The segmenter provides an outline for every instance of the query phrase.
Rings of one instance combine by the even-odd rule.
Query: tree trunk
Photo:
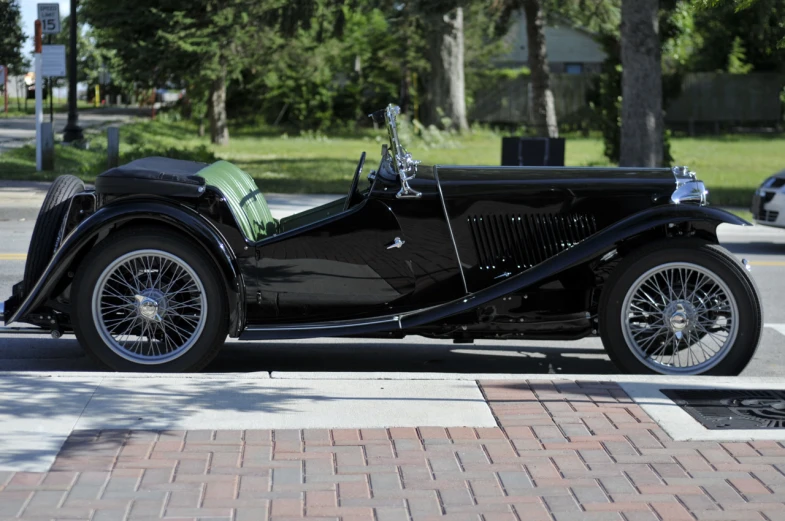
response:
[[[621,42],[622,82],[622,96],[620,166],[651,167],[660,167],[663,161],[663,133],[661,55],[658,21],[659,0],[622,0]]]
[[[465,94],[464,61],[463,8],[457,8],[449,12],[431,17],[431,25],[429,35],[429,58],[431,70],[427,83],[427,109],[425,113],[426,124],[440,125],[442,116],[450,119],[450,126],[464,132],[469,130],[466,113]]]
[[[545,20],[544,12],[541,5],[541,0],[524,0],[523,5],[526,18],[528,47],[528,65],[531,71],[531,94],[529,100],[530,111],[535,130],[538,136],[558,138],[558,126],[553,95],[550,85],[550,72],[547,60],[547,53],[545,36],[544,32]]]
[[[221,73],[212,83],[210,88],[209,111],[211,138],[211,143],[219,145],[228,145],[229,141],[229,136],[226,106],[226,72],[224,68]]]

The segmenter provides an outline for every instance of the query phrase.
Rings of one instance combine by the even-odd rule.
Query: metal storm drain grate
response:
[[[687,412],[707,429],[774,429],[785,428],[785,391],[763,390],[704,390],[662,389],[660,391]]]

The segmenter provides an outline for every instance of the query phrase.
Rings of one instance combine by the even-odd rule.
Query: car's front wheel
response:
[[[738,375],[753,357],[760,338],[762,325],[762,308],[755,284],[740,262],[722,247],[695,240],[677,240],[654,244],[632,253],[620,263],[606,283],[600,305],[600,330],[604,346],[614,364],[626,373],[656,373],[670,375]]]
[[[85,258],[78,269],[73,282],[74,332],[86,352],[103,365],[118,371],[161,372],[183,372],[200,370],[214,358],[226,339],[228,318],[226,299],[221,276],[207,256],[197,245],[165,229],[134,229],[116,233],[100,243]]]

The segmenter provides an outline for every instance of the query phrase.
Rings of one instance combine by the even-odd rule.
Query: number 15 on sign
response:
[[[59,9],[59,3],[37,3],[38,13],[38,18],[41,22],[42,26],[42,34],[57,34],[61,31],[61,27]]]

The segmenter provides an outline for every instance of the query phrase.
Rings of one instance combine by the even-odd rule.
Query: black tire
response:
[[[51,184],[37,218],[32,235],[25,266],[23,289],[25,296],[36,283],[50,261],[58,245],[57,242],[62,223],[68,210],[71,198],[76,194],[84,191],[84,183],[78,178],[71,175],[58,176],[52,184]]]
[[[763,320],[760,298],[755,283],[742,264],[725,249],[718,245],[692,239],[675,239],[662,241],[648,245],[632,253],[620,262],[607,281],[600,301],[599,324],[602,341],[611,360],[621,371],[631,374],[699,374],[725,376],[738,376],[755,354],[761,335]],[[727,286],[736,302],[738,311],[738,330],[734,341],[722,359],[713,366],[697,372],[689,373],[674,371],[662,366],[662,370],[657,370],[643,363],[625,339],[622,322],[622,310],[627,293],[639,278],[653,268],[672,262],[688,263],[696,265],[717,275]]]
[[[204,250],[196,244],[167,229],[145,228],[134,228],[119,231],[98,244],[82,261],[76,273],[73,284],[73,322],[75,335],[88,355],[104,366],[116,371],[151,372],[192,372],[201,370],[215,358],[226,339],[228,332],[228,309],[226,291],[222,276]],[[179,258],[195,273],[204,289],[207,309],[204,324],[194,343],[178,357],[163,363],[147,364],[125,358],[116,352],[101,336],[99,321],[94,315],[93,306],[94,293],[105,270],[121,257],[142,250],[156,250]],[[140,311],[136,308],[129,315]]]

